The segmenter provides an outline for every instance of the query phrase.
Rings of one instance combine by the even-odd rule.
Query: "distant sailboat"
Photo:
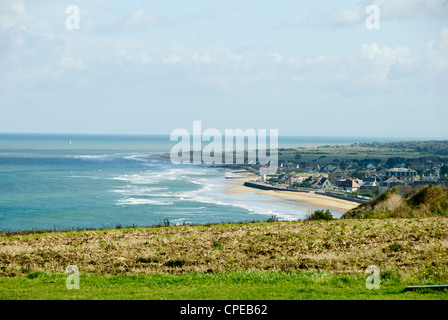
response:
[[[71,139],[69,142],[70,146],[72,143]]]

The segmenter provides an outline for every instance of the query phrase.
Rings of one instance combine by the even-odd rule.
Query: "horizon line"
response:
[[[163,133],[82,133],[52,132],[0,132],[0,135],[15,135],[13,134],[22,135],[61,135],[96,136],[162,136],[170,136],[170,134]],[[295,135],[287,134],[285,135],[280,135],[277,137],[288,138],[288,137],[295,138],[299,137],[316,138],[371,138],[406,139],[424,139],[426,140],[431,139],[448,140],[448,137],[436,136],[392,136],[394,135],[388,136],[362,135],[358,136],[340,135]]]

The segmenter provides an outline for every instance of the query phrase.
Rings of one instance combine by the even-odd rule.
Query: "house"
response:
[[[347,178],[347,173],[343,172],[342,171],[338,169],[333,172],[329,172],[328,176],[330,181],[333,185],[336,185],[338,179],[339,180]]]
[[[310,182],[309,180],[310,186],[311,184],[311,188],[318,188],[318,185],[321,179],[323,179],[323,176],[319,176],[319,177],[314,176],[314,178],[313,176]]]
[[[386,170],[384,175],[385,175],[386,180],[392,177],[396,177],[397,179],[401,180],[405,183],[409,184],[413,183],[416,179],[418,173],[414,170],[405,168],[394,168],[392,169]]]
[[[375,169],[376,171],[376,166],[370,163],[366,166],[366,169],[374,171]]]
[[[307,166],[306,164],[306,169],[310,171],[316,170],[317,171],[321,170],[320,169],[320,168],[319,164],[308,164]]]
[[[339,169],[339,167],[334,165],[326,165],[322,170],[322,171],[327,172],[333,172],[338,169]]]
[[[353,180],[351,179],[345,179],[343,180],[338,180],[337,183],[337,187],[338,187],[346,191],[355,191],[359,190],[361,186]]]
[[[305,183],[308,183],[312,185],[313,184],[317,182],[321,176],[310,175],[309,177],[302,181]]]
[[[333,185],[328,178],[323,177],[321,176],[322,178],[315,183],[312,187],[318,189],[322,189],[329,190],[333,189]]]
[[[285,183],[291,186],[295,183],[302,183],[303,179],[303,177],[299,177],[289,176],[285,181]]]
[[[376,174],[369,177],[363,179],[363,183],[360,189],[363,190],[374,190],[378,188],[382,180],[381,179],[378,175],[377,176]]]
[[[441,166],[433,166],[432,171],[433,171],[435,176],[440,177]]]
[[[295,163],[290,162],[286,164],[286,169],[299,169],[300,167],[300,165]]]
[[[438,175],[434,175],[434,177],[430,172],[429,176],[422,175],[421,177],[421,181],[430,181],[437,182],[439,181],[439,177]]]
[[[334,187],[333,186],[329,180],[329,179],[324,177],[321,175],[318,176],[314,175],[315,176],[310,176],[304,180],[303,179],[303,183],[307,183],[310,184],[311,188],[322,189],[331,189]]]
[[[393,176],[388,179],[380,183],[379,190],[380,194],[381,193],[395,186],[405,185],[405,182],[399,179],[395,176]]]

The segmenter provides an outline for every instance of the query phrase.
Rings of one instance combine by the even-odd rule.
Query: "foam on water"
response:
[[[65,157],[69,158],[85,160],[90,160],[103,161],[107,158],[111,156],[107,154],[102,154],[104,155],[85,155],[69,156],[69,155]]]
[[[150,199],[136,198],[124,198],[126,199],[121,199],[116,202],[116,205],[124,206],[127,205],[149,205],[147,204],[154,205],[171,205],[174,203],[170,202],[163,202],[155,200]]]
[[[149,155],[162,150],[156,148],[163,145],[163,140],[159,136],[152,142],[139,137],[134,144],[129,137],[102,137],[42,136],[34,137],[22,136],[14,137],[3,143],[0,137],[0,231],[14,231],[27,229],[70,228],[93,228],[116,224],[127,225],[146,225],[157,224],[165,218],[174,222],[203,223],[228,221],[265,220],[267,216],[274,215],[284,220],[303,218],[307,210],[296,207],[292,201],[290,206],[282,205],[285,201],[252,192],[241,194],[228,194],[223,191],[230,186],[225,183],[225,178],[242,177],[240,173],[212,167],[193,165],[177,165],[148,158]],[[72,139],[73,145],[67,144]]]

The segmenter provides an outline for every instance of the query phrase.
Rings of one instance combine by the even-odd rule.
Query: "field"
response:
[[[285,273],[281,272],[247,272],[208,274],[188,273],[180,275],[163,274],[139,275],[94,275],[80,273],[80,290],[67,290],[65,283],[67,275],[59,274],[32,273],[27,277],[0,278],[0,299],[36,299],[69,300],[78,299],[137,300],[141,299],[162,300],[297,300],[391,300],[448,300],[448,292],[425,290],[414,292],[404,292],[404,288],[410,281],[405,277],[397,276],[382,278],[380,289],[367,290],[365,283],[366,275],[347,275],[335,274],[322,271]]]
[[[448,143],[445,141],[421,141],[417,142],[380,143],[360,144],[362,145],[333,146],[306,147],[298,148],[287,148],[279,149],[278,157],[280,162],[298,162],[295,158],[296,154],[300,153],[300,158],[299,162],[314,163],[322,165],[334,162],[359,160],[366,159],[371,159],[371,161],[379,160],[384,163],[387,159],[400,157],[406,159],[432,158],[448,159],[447,147]]]
[[[117,229],[18,235],[4,235],[0,237],[0,298],[6,299],[208,299],[448,299],[447,292],[419,293],[402,291],[407,285],[448,284],[448,219],[440,217],[418,219],[348,220],[281,222],[263,222],[257,223]],[[81,290],[66,290],[64,269],[69,265],[77,265],[81,273]],[[370,264],[380,268],[381,286],[380,290],[366,290],[366,269]]]
[[[305,164],[318,164],[322,167],[329,164],[340,165],[344,167],[350,164],[352,165],[351,170],[362,169],[362,167],[370,163],[382,164],[382,169],[386,169],[385,165],[388,159],[402,159],[403,162],[410,161],[441,161],[445,163],[448,161],[448,141],[444,140],[440,141],[416,141],[381,143],[368,143],[334,146],[334,145],[310,147],[282,148],[278,148],[278,162],[286,164],[287,162],[299,163],[303,170]],[[229,168],[243,168],[256,173],[258,168],[256,166],[236,164],[236,157],[233,163],[224,165]],[[158,154],[149,157],[160,160],[170,161],[170,153]],[[358,168],[352,166],[359,161],[364,163]],[[244,154],[244,159],[248,160],[247,150]],[[225,157],[222,153],[222,160],[224,164]],[[190,159],[193,160],[191,152]]]

